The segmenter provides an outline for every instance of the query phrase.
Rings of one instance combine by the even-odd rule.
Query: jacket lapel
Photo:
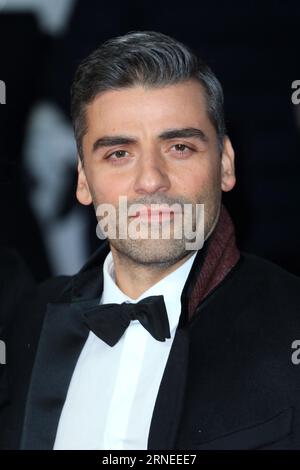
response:
[[[178,326],[170,352],[158,393],[153,413],[148,440],[148,449],[153,450],[174,449],[183,406],[186,387],[189,351],[189,335],[188,331],[189,311],[189,301],[192,289],[196,280],[204,260],[207,247],[206,243],[201,251],[199,251],[195,259],[187,279],[181,295],[181,313]]]
[[[187,368],[189,345],[188,335],[186,330],[178,329],[175,335],[174,339],[159,390],[153,413],[148,440],[148,449],[153,450],[174,449],[183,404],[186,385]]]
[[[48,304],[37,352],[27,399],[21,443],[21,449],[52,449],[60,416],[67,392],[74,368],[83,346],[90,332],[83,322],[83,311],[97,303],[99,299],[80,302],[68,303]]]

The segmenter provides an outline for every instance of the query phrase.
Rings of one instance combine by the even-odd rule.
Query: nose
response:
[[[162,157],[158,151],[147,152],[147,155],[142,155],[139,161],[138,166],[134,189],[137,194],[150,194],[158,192],[167,191],[170,187],[170,181],[165,162],[164,162]]]

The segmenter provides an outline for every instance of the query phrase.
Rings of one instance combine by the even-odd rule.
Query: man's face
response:
[[[140,202],[148,207],[152,204],[194,204],[204,204],[204,215],[205,237],[211,232],[217,220],[221,199],[221,190],[229,191],[235,184],[233,159],[234,155],[229,139],[225,137],[223,152],[220,156],[216,132],[207,115],[205,95],[200,84],[194,81],[188,81],[160,88],[146,88],[139,86],[105,92],[99,95],[86,107],[87,132],[83,139],[84,164],[78,164],[78,177],[77,198],[83,204],[93,203],[96,209],[102,203],[111,204],[118,208],[120,196],[127,196],[128,206]],[[171,264],[183,258],[187,253],[184,236],[181,240],[174,237],[168,240],[158,239],[109,239],[111,248],[140,264],[162,263]],[[147,224],[151,222],[148,216],[143,223]]]

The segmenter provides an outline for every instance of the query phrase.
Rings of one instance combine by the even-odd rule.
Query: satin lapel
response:
[[[83,322],[83,311],[88,308],[97,304],[98,300],[86,300],[81,302],[67,303],[56,303],[48,304],[44,322],[41,334],[27,399],[21,443],[21,449],[53,449],[58,423],[74,368],[83,346],[87,338],[89,331]]]
[[[178,429],[180,420],[183,403],[186,384],[189,346],[188,332],[184,329],[178,329],[175,336],[171,349],[160,386],[154,409],[149,433],[148,444],[148,449],[153,450],[174,449]]]

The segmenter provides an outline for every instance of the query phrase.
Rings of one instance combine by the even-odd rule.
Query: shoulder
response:
[[[300,337],[300,278],[290,273],[276,264],[257,256],[243,252],[237,264],[232,270],[224,281],[207,300],[207,305],[219,307],[228,312],[228,321],[235,324],[248,335],[253,332],[257,339],[258,334],[263,335],[267,338],[273,335],[291,339]]]
[[[39,284],[35,280],[23,259],[14,250],[3,248],[0,251],[0,331],[5,335],[10,333],[15,327],[19,328],[24,324],[28,322],[33,323],[42,321],[47,303],[54,301],[59,297],[72,278],[71,276],[60,276],[51,278]]]
[[[246,342],[253,340],[253,344],[257,344],[258,338],[265,340],[277,337],[279,343],[286,345],[291,344],[294,339],[300,338],[300,278],[271,262],[255,255],[242,252],[240,259],[223,281],[206,297],[198,310],[207,311],[210,315],[196,315],[204,322],[213,322],[221,328],[228,328],[237,332],[240,337]]]
[[[68,288],[72,282],[73,276],[65,275],[59,275],[61,276],[56,276],[48,279],[41,283],[37,286],[36,295],[36,299],[43,301],[47,303],[57,301]]]
[[[7,248],[1,248],[0,253],[0,324],[4,324],[11,313],[20,301],[22,299],[33,292],[36,284],[34,279],[21,256],[14,250]]]
[[[28,298],[21,309],[23,319],[25,311],[27,318],[30,318],[30,322],[33,324],[37,324],[41,326],[47,309],[47,304],[52,302],[63,301],[63,293],[68,289],[72,282],[73,276],[62,275],[50,278],[39,284]],[[20,319],[21,323],[22,319]]]
[[[277,298],[281,296],[295,297],[298,301],[300,290],[300,277],[297,276],[287,271],[276,264],[258,256],[248,253],[242,252],[241,257],[236,270],[237,280],[242,284],[247,285],[250,290],[256,289],[257,294],[262,294],[266,298],[270,296]]]

